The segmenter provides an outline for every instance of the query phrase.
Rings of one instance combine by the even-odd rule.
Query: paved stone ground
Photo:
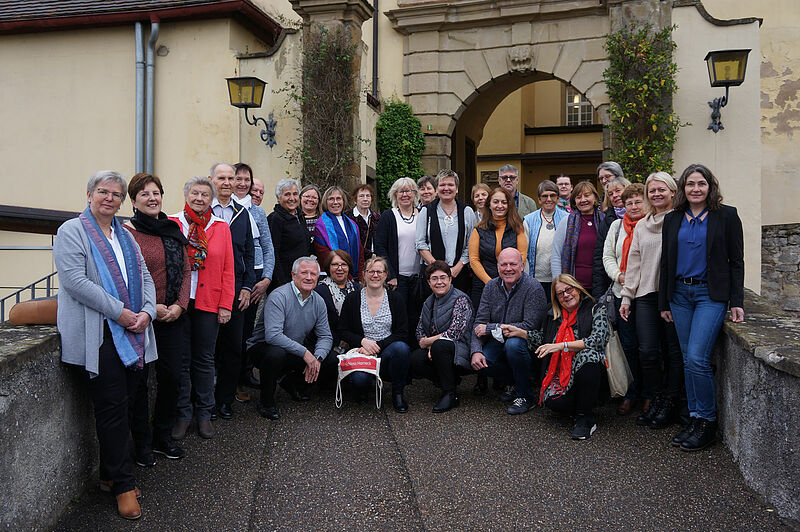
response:
[[[135,471],[142,495],[143,518],[129,524],[117,516],[113,498],[92,487],[69,507],[54,530],[496,530],[534,529],[649,530],[791,530],[790,526],[747,488],[728,450],[721,443],[702,453],[684,453],[668,445],[675,430],[655,431],[635,426],[633,417],[618,418],[609,404],[598,411],[598,430],[590,441],[576,442],[568,438],[572,423],[538,408],[522,416],[508,416],[496,396],[474,397],[470,392],[475,378],[469,377],[461,384],[462,407],[438,416],[430,413],[438,391],[427,382],[417,382],[406,390],[411,408],[407,415],[396,414],[387,403],[381,412],[372,404],[357,404],[346,397],[343,409],[334,409],[332,391],[305,404],[292,403],[279,391],[280,420],[273,423],[258,417],[253,404],[236,404],[234,420],[215,422],[218,436],[205,442],[194,432],[182,443],[188,455],[181,461],[158,460],[157,467]]]

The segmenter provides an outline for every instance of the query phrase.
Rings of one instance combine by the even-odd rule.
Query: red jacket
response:
[[[202,267],[198,270],[192,272],[192,276],[196,276],[195,309],[216,313],[220,307],[232,311],[235,293],[235,281],[233,251],[230,231],[227,222],[213,215],[205,229],[208,242],[208,253]],[[180,225],[183,234],[188,235],[189,225],[184,212],[169,217]]]

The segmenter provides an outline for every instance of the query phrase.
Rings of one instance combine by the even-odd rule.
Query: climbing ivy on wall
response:
[[[378,185],[378,194],[382,210],[390,206],[387,194],[393,183],[401,177],[409,177],[416,180],[424,174],[420,159],[425,143],[420,121],[414,114],[411,106],[395,99],[386,102],[376,126],[376,147],[377,153],[376,170]]]
[[[610,102],[609,109],[612,147],[610,159],[619,162],[629,180],[642,182],[651,172],[664,171],[672,173],[673,167],[672,153],[680,127],[684,126],[672,109],[672,95],[678,91],[675,77],[677,66],[673,59],[673,52],[676,46],[670,35],[676,26],[667,27],[655,32],[650,24],[640,27],[628,26],[608,36],[606,44],[610,65],[603,73]]]

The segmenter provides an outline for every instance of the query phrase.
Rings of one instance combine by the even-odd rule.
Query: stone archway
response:
[[[456,123],[468,108],[472,111],[475,104],[486,118],[501,100],[519,87],[535,81],[557,78],[570,84],[586,96],[605,124],[608,100],[601,74],[608,65],[604,42],[613,25],[608,3],[595,0],[574,0],[567,2],[548,0],[513,0],[499,4],[490,0],[439,4],[401,3],[399,8],[387,13],[395,29],[405,35],[404,60],[404,94],[421,121],[426,138],[423,166],[429,174],[451,165],[452,139]]]

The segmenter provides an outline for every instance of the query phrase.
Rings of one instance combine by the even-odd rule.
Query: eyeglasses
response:
[[[512,175],[502,175],[497,179],[500,181],[513,181],[515,178],[516,180],[518,176]]]
[[[382,275],[386,273],[384,270],[366,270],[366,274],[371,276]]]
[[[540,199],[544,200],[551,199],[555,199],[557,198],[557,194],[553,193],[548,193],[550,194],[544,194],[540,195]]]
[[[572,293],[575,289],[575,287],[571,286],[569,286],[569,287],[565,289],[560,291],[556,291],[557,298],[563,296],[568,293]]]
[[[332,264],[330,265],[331,269],[344,269],[348,267],[349,266],[345,263],[341,263],[337,264]]]
[[[98,195],[105,197],[111,196],[112,197],[116,200],[121,200],[123,196],[122,193],[109,191],[104,189],[96,189],[95,192]]]
[[[413,190],[406,189],[402,189],[397,191],[397,195],[412,194],[413,194]]]
[[[443,281],[449,279],[449,276],[445,275],[441,275],[439,276],[431,276],[429,279],[430,281],[435,282]]]

